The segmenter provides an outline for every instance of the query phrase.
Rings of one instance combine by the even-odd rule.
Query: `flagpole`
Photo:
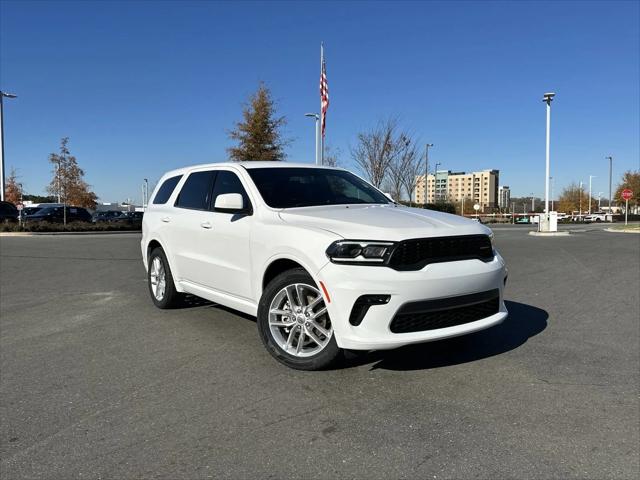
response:
[[[322,101],[322,95],[320,101],[321,123],[320,127],[321,131],[320,142],[320,165],[324,165],[324,124],[325,120],[324,115],[322,108],[323,108]],[[324,59],[323,42],[321,42],[321,51],[320,64],[321,78],[322,78]]]

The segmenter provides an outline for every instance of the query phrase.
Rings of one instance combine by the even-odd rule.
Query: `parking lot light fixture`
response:
[[[595,175],[590,175],[589,178],[589,196],[588,200],[589,202],[588,213],[590,216],[591,212],[592,192],[592,179],[596,177]]]
[[[305,116],[311,118],[315,118],[315,161],[316,165],[320,165],[320,150],[319,152],[320,146],[320,115],[316,113],[306,113]]]
[[[550,132],[551,110],[551,103],[555,95],[553,92],[548,92],[543,94],[543,101],[547,104],[546,111],[546,158],[545,181],[545,221],[540,223],[540,225],[544,231],[549,231],[550,222],[549,221],[549,201],[550,179]]]
[[[9,98],[13,99],[17,98],[17,95],[11,93],[0,91],[0,201],[5,201],[5,171],[4,148],[4,130],[3,107],[3,98]]]

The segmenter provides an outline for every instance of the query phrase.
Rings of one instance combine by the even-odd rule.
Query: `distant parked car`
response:
[[[110,222],[122,216],[124,212],[119,211],[115,210],[96,212],[93,217],[93,222],[96,223],[106,222]]]
[[[64,219],[64,207],[57,206],[43,208],[31,215],[26,216],[24,220],[28,223],[35,222],[40,222],[63,223]],[[92,218],[91,214],[84,208],[79,207],[66,207],[66,219],[67,223],[78,222],[91,222]]]
[[[17,222],[19,217],[19,213],[16,207],[12,203],[4,201],[0,201],[0,223],[13,223]]]
[[[121,215],[112,219],[112,223],[122,224],[126,224],[134,228],[140,229],[142,226],[143,212],[123,212]]]
[[[584,221],[587,222],[603,222],[607,221],[607,215],[604,213],[594,213],[584,217]]]
[[[521,217],[516,219],[515,223],[522,224],[526,224],[530,223],[529,217]]]
[[[35,214],[35,213],[43,208],[44,207],[24,207],[19,213],[21,218],[24,219],[26,216]]]

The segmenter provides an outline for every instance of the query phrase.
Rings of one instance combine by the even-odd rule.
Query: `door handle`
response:
[[[170,222],[170,217],[165,217],[161,218],[161,221],[166,223]]]
[[[212,227],[211,223],[207,221],[208,222],[203,222],[201,223],[201,227],[207,229],[211,229]]]

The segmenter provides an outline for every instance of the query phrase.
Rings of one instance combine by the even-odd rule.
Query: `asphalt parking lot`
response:
[[[2,478],[382,478],[637,478],[639,466],[640,235],[603,232],[599,226],[561,238],[538,238],[527,235],[528,227],[496,227],[497,246],[509,264],[508,305],[511,317],[501,326],[464,337],[387,352],[351,356],[342,369],[322,372],[297,372],[276,363],[262,347],[253,319],[198,300],[181,310],[159,311],[151,303],[139,254],[139,235],[0,237],[0,449]]]

